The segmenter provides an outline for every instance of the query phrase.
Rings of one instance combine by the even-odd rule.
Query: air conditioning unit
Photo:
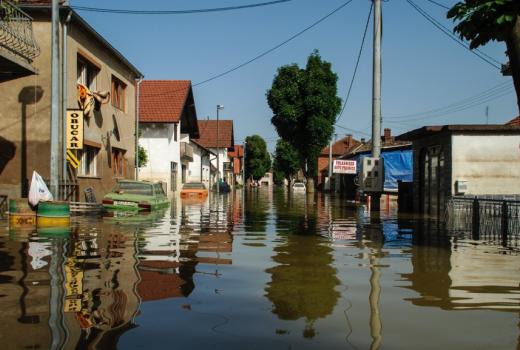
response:
[[[361,176],[360,183],[360,188],[365,192],[382,192],[384,183],[384,163],[383,158],[366,157],[362,159],[361,167],[362,167],[360,174]]]
[[[455,185],[455,191],[457,195],[464,195],[467,191],[468,193],[468,181],[464,180],[456,180]]]

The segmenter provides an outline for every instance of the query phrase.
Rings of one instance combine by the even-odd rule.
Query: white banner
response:
[[[333,167],[333,173],[338,174],[356,174],[357,172],[357,162],[354,160],[334,160]]]

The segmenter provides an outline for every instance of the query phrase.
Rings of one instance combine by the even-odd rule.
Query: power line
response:
[[[336,120],[336,123],[342,116],[350,96],[353,85],[356,75],[359,64],[363,49],[367,32],[373,7],[373,3],[371,3],[363,35],[361,43],[356,62],[352,78],[349,87],[342,109],[339,115]]]
[[[354,132],[356,132],[364,135],[371,136],[371,134],[358,130],[350,128],[349,128],[335,124],[335,127],[349,131]]]
[[[449,9],[451,8],[438,2],[433,0],[425,0],[427,1],[438,6],[447,10],[451,10]]]
[[[396,120],[394,119],[403,120],[410,120],[408,121],[426,119],[445,114],[459,111],[470,108],[475,105],[479,105],[504,96],[508,94],[512,91],[511,83],[506,82],[486,90],[480,93],[445,106],[426,111],[404,115],[398,116],[385,116],[385,119]],[[420,118],[415,118],[420,116]]]
[[[431,16],[411,0],[406,0],[418,13],[437,28],[451,39],[461,46],[465,48],[469,51],[490,65],[499,70],[501,69],[500,65],[496,65],[499,64],[501,63],[488,55],[477,49],[474,50],[470,49],[469,45],[462,41],[451,33],[452,32]]]
[[[225,7],[215,8],[195,9],[183,10],[139,10],[119,9],[99,8],[79,6],[71,6],[71,8],[75,10],[82,11],[104,13],[129,14],[132,15],[172,15],[189,14],[198,13],[219,12],[253,8],[273,5],[293,1],[291,0],[278,0],[266,2],[246,5]]]
[[[340,10],[353,1],[354,0],[349,0],[338,7],[332,11],[309,26],[302,30],[275,46],[245,62],[228,70],[195,84],[193,84],[194,87],[201,85],[216,79],[233,72],[261,58],[274,51],[284,45],[288,43],[296,38],[319,24]]]

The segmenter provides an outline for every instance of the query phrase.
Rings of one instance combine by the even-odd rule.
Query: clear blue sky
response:
[[[503,123],[517,115],[516,99],[510,77],[502,77],[500,72],[451,40],[423,18],[404,0],[390,0],[383,3],[383,75],[382,98],[383,127],[389,127],[397,134],[425,125],[464,123],[485,123],[486,106],[489,106],[489,123]],[[346,0],[294,0],[287,3],[257,8],[215,13],[156,16],[109,14],[78,11],[86,20],[145,75],[145,79],[188,79],[197,83],[246,61],[290,37],[341,5]],[[314,28],[270,54],[251,64],[224,77],[194,88],[196,106],[199,119],[216,118],[216,104],[226,105],[221,118],[234,120],[235,142],[241,142],[247,135],[258,134],[267,139],[270,150],[274,148],[276,133],[270,122],[271,112],[266,102],[265,93],[270,87],[277,67],[294,62],[304,67],[308,55],[317,48],[324,59],[330,61],[338,77],[339,96],[344,99],[354,70],[354,66],[370,4],[370,0],[353,0],[353,2]],[[345,112],[338,124],[342,126],[370,134],[371,112],[372,30],[371,23],[353,91]],[[126,0],[72,0],[71,5],[107,8],[149,10],[180,10],[241,5],[262,2],[267,0],[174,0],[170,1],[150,0],[146,1]],[[391,119],[385,117],[407,115],[432,110],[463,100],[500,84],[510,82],[509,94],[471,108],[418,121],[416,115],[407,119]],[[445,19],[445,10],[426,0],[413,0],[451,30],[452,22]],[[481,50],[501,62],[505,62],[505,44],[492,42]],[[453,5],[456,0],[435,0],[447,6]],[[349,132],[342,129],[336,129],[339,138]],[[358,132],[351,132],[358,138],[368,136]]]

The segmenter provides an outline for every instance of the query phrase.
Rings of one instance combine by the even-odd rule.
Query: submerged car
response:
[[[306,192],[306,186],[303,182],[299,181],[296,181],[292,186],[293,191],[296,192]]]
[[[102,201],[103,207],[110,210],[121,210],[144,211],[149,211],[167,207],[169,203],[169,201],[162,187],[161,183],[155,183],[143,181],[138,181],[122,180],[124,181],[119,181],[113,190],[105,195]]]
[[[180,193],[181,200],[182,199],[205,199],[208,195],[208,190],[203,183],[199,183],[192,182],[188,183],[185,183]]]

